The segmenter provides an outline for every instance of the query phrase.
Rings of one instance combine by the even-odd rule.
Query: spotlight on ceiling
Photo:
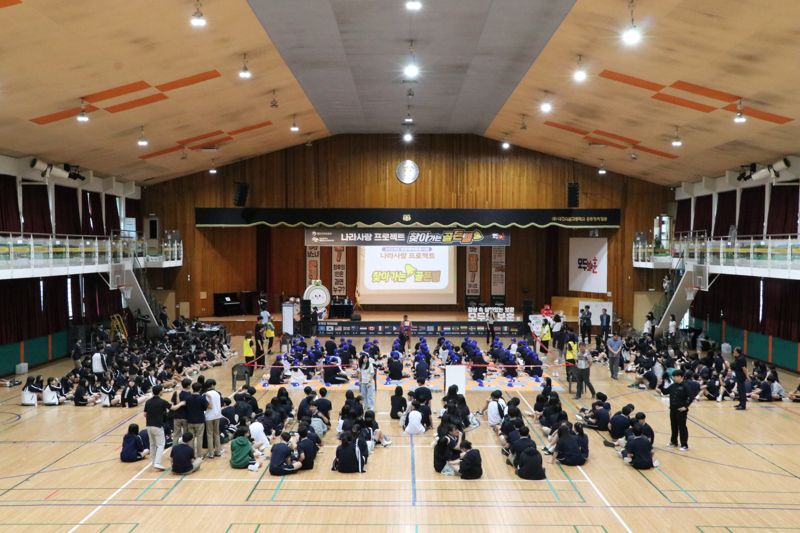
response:
[[[737,111],[734,120],[735,123],[740,124],[745,123],[747,120],[743,112],[743,102],[741,98],[737,105]]]
[[[212,159],[211,162],[211,166],[208,171],[210,175],[211,174],[217,174],[217,169],[215,165],[214,159]]]
[[[245,52],[243,55],[243,63],[241,68],[238,74],[239,78],[244,79],[249,79],[253,76],[249,68],[247,62],[247,55]]]
[[[674,135],[672,139],[671,144],[673,147],[680,147],[684,144],[679,134],[679,129],[676,125]]]
[[[504,150],[509,150],[511,147],[511,145],[509,141],[504,139],[501,143],[501,148]]]
[[[85,109],[85,102],[82,98],[80,101],[80,111],[78,115],[76,116],[76,120],[81,123],[85,123],[89,121],[90,119],[89,115],[88,114]]]
[[[65,171],[68,173],[68,179],[79,181],[85,181],[87,178],[80,173],[80,167],[76,165],[73,165],[65,163],[63,166]]]
[[[196,3],[196,10],[192,15],[190,20],[191,26],[196,27],[204,27],[207,25],[207,21],[201,9],[202,6],[199,0]]]
[[[311,134],[306,134],[306,139],[305,146],[308,147],[312,147],[313,145],[312,137]]]
[[[540,111],[543,113],[549,113],[552,111],[553,107],[552,103],[550,99],[548,91],[544,91],[544,98],[540,105]]]
[[[403,127],[403,129],[402,140],[406,143],[410,143],[414,140],[413,127],[412,125],[408,125]]]
[[[408,11],[417,11],[421,10],[422,6],[422,2],[418,0],[410,0],[406,2],[405,6]]]
[[[756,167],[755,163],[751,164],[751,178],[754,180],[764,179],[768,177],[775,178],[780,178],[780,172],[790,167],[792,162],[787,158],[783,158],[756,171]]]
[[[140,126],[140,134],[137,143],[139,147],[144,147],[148,146],[149,143],[144,133],[144,126]]]
[[[606,175],[607,173],[606,167],[605,166],[605,162],[604,160],[600,160],[601,162],[601,164],[597,172],[600,175]]]
[[[635,4],[635,0],[629,0],[630,24],[622,34],[622,41],[627,46],[636,46],[641,41],[642,37],[641,33],[635,23],[634,12]]]
[[[411,80],[416,79],[419,74],[419,68],[416,62],[413,46],[413,41],[409,41],[409,61],[404,67],[403,71],[405,78]]]
[[[629,152],[629,157],[631,161],[635,161],[638,160],[638,154],[632,149],[630,153]]]
[[[573,73],[573,77],[574,81],[580,83],[586,80],[587,76],[586,70],[584,68],[582,64],[582,56],[578,55],[576,70]]]
[[[296,122],[296,114],[293,118],[292,125],[291,123],[290,130],[291,132],[296,133],[300,131],[300,129]]]

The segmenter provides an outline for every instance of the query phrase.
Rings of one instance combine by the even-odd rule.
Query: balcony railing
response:
[[[182,261],[183,255],[182,241],[148,241],[140,237],[129,237],[122,235],[105,236],[49,235],[26,233],[0,233],[0,269],[35,268],[46,268],[50,267],[106,265],[114,263],[120,263],[127,259],[140,258],[147,262],[164,261]]]

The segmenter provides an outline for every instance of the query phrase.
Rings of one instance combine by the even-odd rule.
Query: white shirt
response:
[[[210,390],[205,394],[208,402],[208,407],[205,413],[205,420],[208,421],[216,420],[222,418],[221,407],[221,394],[215,390]]]
[[[652,327],[652,323],[648,318],[644,323],[642,331],[644,333],[648,333],[651,331]]]
[[[36,393],[32,391],[22,390],[21,393],[21,405],[37,405],[37,401],[38,399]]]
[[[270,314],[267,310],[263,310],[259,313],[262,318],[264,324],[266,324],[268,322],[271,315]]]
[[[668,330],[669,334],[675,334],[676,332],[677,326],[677,322],[671,319],[668,325]]]
[[[411,435],[416,435],[421,434],[425,432],[425,428],[422,424],[422,414],[418,411],[414,410],[408,413],[407,424],[405,429],[405,433]]]
[[[506,411],[506,402],[501,398],[497,400],[493,400],[489,403],[487,411],[488,423],[490,426],[494,426],[499,425],[502,421],[503,417],[500,413],[500,407],[502,407],[504,414]]]
[[[100,352],[95,352],[92,357],[92,369],[93,373],[104,373],[105,369],[103,366],[103,359],[104,355]]]
[[[256,445],[269,445],[269,440],[265,433],[263,424],[257,421],[255,421],[249,425],[249,430],[252,437]]]
[[[58,393],[50,388],[49,386],[45,386],[43,390],[43,404],[48,405],[58,405],[59,403]]]

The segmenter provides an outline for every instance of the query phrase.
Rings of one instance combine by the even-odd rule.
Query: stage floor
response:
[[[420,312],[408,312],[409,319],[413,322],[431,322],[435,321],[450,322],[456,322],[467,321],[467,311],[422,311]],[[365,311],[360,313],[362,321],[378,321],[382,322],[391,321],[395,321],[400,322],[406,313],[394,311]],[[254,324],[258,315],[234,315],[220,317],[212,316],[200,317],[201,321],[225,323],[226,322],[248,322]],[[274,322],[279,322],[283,319],[281,313],[273,313],[272,318]],[[344,319],[327,318],[331,321],[338,320],[350,320]]]

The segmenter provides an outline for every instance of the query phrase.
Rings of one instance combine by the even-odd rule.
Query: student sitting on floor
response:
[[[459,473],[462,479],[472,480],[481,478],[483,474],[482,465],[482,459],[479,450],[473,449],[471,442],[467,440],[462,440],[461,447],[462,452],[461,459],[459,466]]]
[[[139,426],[134,423],[129,425],[128,431],[123,438],[122,447],[120,453],[120,460],[123,462],[136,462],[142,460],[148,456],[149,452],[149,447],[145,445],[140,435]]]
[[[44,405],[55,406],[63,404],[66,398],[63,394],[63,389],[58,379],[54,378],[49,378],[48,383],[43,389],[42,398]]]
[[[299,440],[297,445],[297,449],[300,454],[299,459],[301,463],[301,470],[311,470],[314,466],[314,462],[320,447],[318,443],[314,439],[309,436],[311,432],[310,432],[308,427],[304,425],[300,425],[298,429],[298,434]]]
[[[362,473],[366,472],[364,461],[359,448],[356,444],[351,432],[347,432],[342,434],[340,438],[341,444],[337,447],[332,469],[341,473]]]
[[[184,475],[190,474],[196,471],[200,468],[203,458],[195,456],[194,449],[191,443],[194,439],[194,435],[189,431],[185,431],[181,437],[181,442],[172,447],[170,454],[172,461],[172,465],[171,470],[173,474]]]
[[[565,424],[558,428],[558,440],[550,463],[557,461],[562,464],[568,466],[580,466],[586,463],[588,456],[588,444],[583,438],[587,436],[583,433],[582,424],[577,424],[576,435],[570,431],[569,425]]]
[[[273,445],[271,451],[269,467],[269,474],[275,476],[283,476],[293,474],[300,470],[303,465],[295,456],[294,452],[295,445],[292,441],[292,436],[287,432],[283,432],[280,436],[280,441]]]
[[[790,400],[794,402],[800,402],[800,385],[799,383],[797,387],[793,392],[789,393],[788,398]]]
[[[603,431],[608,431],[610,419],[609,413],[603,401],[597,400],[592,405],[591,409],[583,411],[579,416],[583,419],[587,427]]]
[[[434,468],[436,472],[446,475],[454,475],[458,473],[461,454],[459,450],[461,440],[464,436],[456,427],[448,424],[442,428],[441,435],[437,440],[434,449],[433,457],[434,461]]]
[[[231,453],[230,466],[235,469],[242,469],[246,468],[254,472],[258,471],[261,465],[259,461],[254,458],[253,447],[249,437],[249,432],[247,426],[241,426],[237,428],[234,438],[231,442]]]
[[[502,397],[502,392],[499,390],[493,390],[483,411],[487,414],[487,419],[489,427],[497,433],[500,424],[505,416],[506,404]]]
[[[21,391],[21,406],[36,406],[43,390],[36,386],[34,376],[27,376],[26,382]]]
[[[416,435],[423,434],[427,429],[423,424],[423,416],[420,410],[420,406],[417,402],[413,402],[411,407],[406,417],[404,431],[407,435]]]
[[[393,419],[399,420],[401,415],[407,408],[407,402],[403,394],[403,390],[401,386],[396,386],[395,388],[394,395],[390,399],[391,404],[390,413],[390,417]]]
[[[546,479],[546,474],[543,465],[543,459],[541,455],[534,445],[526,448],[519,453],[515,458],[514,464],[516,475],[522,479],[529,480],[542,480]]]
[[[609,424],[609,433],[612,440],[616,441],[625,437],[625,431],[630,427],[631,423],[630,416],[633,412],[635,408],[632,404],[628,404],[623,407],[621,411],[614,414],[611,418]]]
[[[638,424],[634,424],[631,430],[633,434],[633,438],[629,439],[620,454],[624,461],[639,470],[649,469],[659,465],[657,461],[653,459],[653,449],[651,441],[642,432],[642,427]]]
[[[380,444],[384,447],[388,447],[392,442],[388,435],[384,434],[379,427],[379,425],[375,418],[375,414],[373,410],[368,410],[364,413],[363,424],[363,429],[367,430],[370,433],[372,441],[376,444]]]

